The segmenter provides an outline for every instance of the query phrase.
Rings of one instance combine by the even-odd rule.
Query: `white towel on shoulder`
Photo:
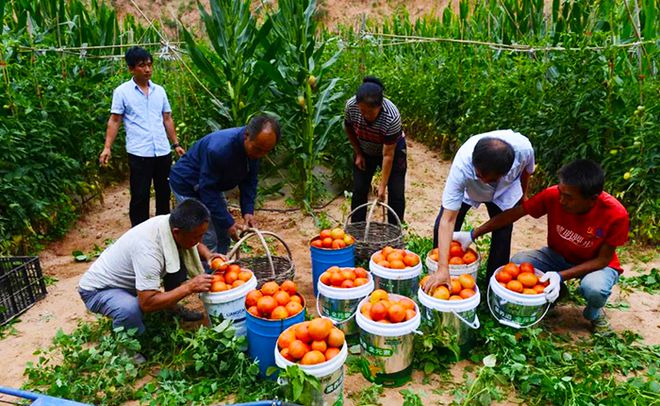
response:
[[[169,215],[164,215],[160,221],[158,228],[159,237],[165,258],[165,269],[167,273],[175,273],[180,270],[181,262],[185,267],[190,278],[205,272],[204,271],[196,246],[188,249],[179,249],[173,236],[169,223]]]

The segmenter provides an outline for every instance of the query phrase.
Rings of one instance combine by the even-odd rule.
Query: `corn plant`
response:
[[[345,138],[340,133],[341,110],[331,108],[344,95],[337,86],[339,78],[329,78],[329,70],[339,56],[340,51],[335,52],[328,58],[325,53],[328,40],[318,37],[318,25],[314,17],[316,6],[316,0],[284,0],[278,2],[278,12],[272,16],[274,35],[280,50],[273,62],[260,61],[257,66],[274,81],[275,95],[272,106],[283,118],[286,131],[286,154],[283,165],[289,169],[296,196],[307,210],[321,196],[320,183],[314,172],[315,168],[326,159],[330,140],[338,138],[345,142]]]
[[[388,97],[399,107],[407,134],[450,153],[470,135],[495,129],[511,128],[528,136],[535,148],[538,166],[534,177],[537,189],[556,182],[555,173],[560,166],[574,158],[585,157],[601,162],[607,174],[606,189],[622,201],[631,214],[633,235],[642,240],[658,241],[657,213],[660,207],[657,167],[660,146],[657,142],[659,104],[656,96],[659,88],[657,39],[660,29],[655,2],[645,0],[584,2],[580,1],[554,1],[546,14],[540,1],[493,0],[473,3],[462,2],[456,14],[448,7],[441,17],[425,17],[413,22],[406,13],[396,15],[382,23],[368,22],[366,31],[404,36],[436,37],[493,43],[489,46],[448,42],[409,42],[404,38],[393,40],[370,36],[362,37],[350,30],[343,30],[342,38],[353,45],[341,58],[333,75],[355,77],[360,70],[382,77],[387,86]]]
[[[269,45],[268,35],[272,27],[272,22],[268,17],[260,27],[250,8],[251,0],[210,0],[210,15],[200,3],[198,5],[210,44],[214,52],[206,52],[203,46],[197,43],[190,32],[183,28],[184,38],[193,61],[210,82],[214,90],[218,92],[218,99],[229,106],[227,112],[221,107],[220,111],[231,125],[237,126],[245,124],[250,116],[262,108],[266,89],[269,80],[254,67],[258,60],[270,60],[277,48]]]

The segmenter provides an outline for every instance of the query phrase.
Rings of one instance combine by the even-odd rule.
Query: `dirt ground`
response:
[[[48,296],[23,314],[14,326],[16,333],[0,341],[0,356],[3,366],[0,376],[0,385],[19,387],[25,380],[23,373],[26,363],[38,359],[33,353],[37,348],[48,346],[58,329],[71,333],[80,320],[93,320],[94,316],[87,312],[76,291],[78,280],[88,267],[89,263],[75,263],[71,254],[73,250],[91,251],[95,244],[102,246],[106,239],[116,239],[129,228],[128,213],[128,184],[124,183],[107,189],[103,201],[93,205],[64,239],[49,246],[39,255],[45,274],[55,277],[58,281],[48,288]],[[409,140],[409,169],[406,181],[408,201],[406,218],[411,232],[430,237],[440,201],[441,193],[449,167],[449,162],[440,160],[439,155],[416,142]],[[256,215],[262,229],[272,231],[281,236],[291,249],[296,269],[296,281],[305,298],[312,298],[311,267],[308,240],[317,233],[313,220],[297,211],[282,213],[259,211]],[[610,302],[624,300],[630,304],[630,310],[607,309],[614,329],[619,330],[629,329],[639,332],[648,344],[660,344],[659,317],[660,297],[637,291],[622,299],[616,287]],[[523,219],[514,226],[512,253],[545,244],[545,224],[544,220]],[[581,316],[581,309],[570,305],[560,306],[560,315],[546,320],[545,327],[578,335],[588,334],[587,323]],[[407,387],[426,394],[425,404],[449,403],[452,399],[433,394],[432,390],[446,384],[440,381],[423,384],[421,374],[415,374],[413,381]],[[343,223],[347,211],[344,199],[337,199],[325,209],[327,214],[338,223]],[[369,385],[361,375],[351,375],[346,378],[345,394],[360,390]],[[385,405],[401,405],[403,401],[398,389],[387,389],[382,400]],[[468,221],[476,223],[488,217],[482,208],[472,214]],[[452,375],[460,382],[466,361],[452,367]],[[284,208],[283,200],[265,202],[265,208]],[[657,257],[654,263],[635,265],[647,270],[659,266]],[[629,276],[632,263],[623,265]],[[201,302],[194,298],[196,307],[202,307]],[[310,303],[308,310],[315,308]],[[345,404],[352,405],[350,400]]]
[[[449,3],[456,9],[458,0],[317,0],[319,17],[327,27],[332,29],[340,25],[346,25],[360,28],[363,17],[380,20],[406,8],[412,19],[425,15],[438,15]],[[197,25],[199,18],[199,13],[196,3],[188,0],[111,0],[112,5],[118,10],[120,15],[132,14],[139,20],[159,21],[159,25],[172,37],[176,32],[176,22],[181,21],[186,27],[194,32],[201,28]],[[252,4],[254,8],[262,6],[268,7],[278,2],[270,0],[253,0]],[[209,0],[202,0],[201,3],[208,8]]]

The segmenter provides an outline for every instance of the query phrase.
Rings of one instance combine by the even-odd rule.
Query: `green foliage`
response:
[[[371,385],[357,392],[353,392],[349,397],[353,400],[356,406],[381,406],[380,398],[383,394],[384,390],[382,385],[376,384],[371,384]]]
[[[499,325],[484,316],[482,326],[478,331],[480,342],[473,348],[472,360],[476,362],[482,361],[484,365],[460,387],[454,391],[458,404],[487,404],[501,398],[501,393],[511,393],[511,385],[518,395],[531,404],[544,404],[550,401],[554,404],[578,405],[596,402],[602,404],[617,403],[618,393],[625,393],[630,404],[647,404],[657,397],[660,387],[657,370],[659,365],[660,347],[640,344],[638,336],[631,332],[607,336],[595,335],[583,339],[551,333],[540,328],[513,330]]]
[[[639,275],[632,277],[621,276],[619,280],[618,285],[622,291],[630,291],[634,289],[639,289],[649,293],[655,293],[660,291],[660,272],[657,268],[653,268],[648,273]]]
[[[283,138],[284,149],[280,149],[279,165],[287,169],[294,196],[307,211],[324,195],[324,188],[316,171],[319,165],[324,164],[334,169],[338,167],[337,162],[347,163],[338,152],[348,141],[341,133],[340,126],[342,116],[336,107],[344,94],[339,87],[339,78],[332,78],[328,72],[341,53],[335,49],[329,58],[326,54],[326,48],[330,41],[318,35],[319,25],[314,17],[316,0],[284,0],[278,2],[278,11],[272,15],[274,37],[279,51],[273,61],[260,61],[257,66],[273,81],[273,97],[268,106],[282,117],[287,136]]]
[[[349,79],[348,87],[353,88],[364,74],[379,75],[386,85],[386,94],[400,109],[408,135],[449,153],[471,135],[497,129],[511,128],[529,137],[535,148],[538,166],[534,176],[535,190],[556,182],[555,173],[565,163],[576,158],[589,158],[600,161],[607,173],[606,190],[622,201],[632,215],[632,233],[640,240],[654,242],[658,237],[657,213],[660,206],[660,179],[657,175],[659,116],[657,62],[660,51],[656,44],[647,43],[637,48],[623,48],[624,44],[637,40],[631,13],[623,2],[601,1],[590,7],[579,1],[555,2],[550,16],[544,14],[543,1],[498,0],[471,4],[462,1],[458,14],[447,7],[440,18],[424,17],[414,22],[404,13],[380,24],[368,22],[367,31],[390,35],[444,38],[501,44],[501,48],[457,43],[408,41],[405,37],[389,38],[367,35],[361,36],[348,29],[343,31],[342,38],[351,44],[334,67],[335,74]],[[659,24],[650,18],[658,13],[653,1],[639,2],[641,26],[647,41],[658,38]],[[529,44],[529,51],[516,52],[525,46],[511,44]],[[564,47],[564,51],[549,49],[545,47]]]
[[[258,60],[271,60],[276,49],[269,41],[269,33],[272,27],[271,19],[267,19],[261,26],[257,26],[257,18],[251,12],[249,0],[234,1],[230,0],[214,0],[210,2],[211,15],[200,2],[198,6],[213,53],[209,52],[204,45],[198,44],[191,34],[184,27],[183,32],[187,47],[190,52],[192,60],[209,81],[214,95],[220,100],[215,102],[224,121],[231,126],[244,126],[250,116],[259,111],[263,107],[268,81],[267,77],[254,68]],[[229,105],[227,109],[223,103]]]
[[[121,328],[110,334],[110,322],[104,321],[93,325],[81,324],[72,334],[68,335],[59,330],[49,348],[35,352],[39,357],[36,364],[28,363],[25,371],[28,381],[23,387],[30,390],[37,390],[48,395],[90,403],[119,404],[133,398],[133,382],[145,372],[134,366],[133,357],[142,347],[135,335],[135,331],[125,332]]]
[[[146,325],[150,334],[145,334],[143,341],[144,353],[150,362],[161,367],[158,376],[138,391],[137,395],[143,402],[155,405],[189,404],[223,399],[230,394],[236,394],[240,400],[254,400],[272,391],[274,387],[273,383],[258,381],[258,365],[248,358],[243,349],[247,346],[246,337],[236,337],[230,321],[226,320],[210,328],[202,326],[195,330],[183,330],[171,320],[164,320],[160,317],[153,317]]]
[[[278,390],[282,399],[305,406],[309,406],[313,405],[313,393],[321,390],[320,381],[315,377],[306,373],[297,365],[293,365],[280,372],[278,377],[283,383]],[[268,369],[267,374],[275,373],[278,369],[277,367],[272,367]]]
[[[424,404],[421,399],[420,395],[414,391],[410,389],[405,389],[400,391],[400,392],[403,396],[404,402],[403,401],[403,406],[424,406]]]
[[[145,321],[149,334],[137,337],[134,331],[125,332],[122,328],[112,332],[109,320],[105,319],[93,324],[81,324],[71,335],[59,331],[48,349],[35,352],[40,356],[36,364],[29,363],[25,372],[28,380],[24,388],[39,391],[48,395],[97,404],[119,404],[131,400],[138,400],[145,404],[160,405],[206,404],[219,401],[232,394],[241,402],[271,397],[279,390],[275,382],[258,380],[258,365],[250,360],[243,350],[246,344],[245,337],[236,338],[230,321],[224,321],[210,328],[204,327],[194,330],[183,330],[172,318],[166,319],[164,315],[152,314]],[[142,387],[140,383],[153,365],[158,367],[158,373]],[[148,360],[146,364],[136,366],[132,357],[138,352],[145,354]]]
[[[433,249],[433,238],[420,236],[414,233],[408,232],[405,237],[406,249],[407,249],[419,255],[423,262],[424,261],[427,253]]]
[[[122,133],[114,144],[112,161],[108,168],[99,168],[97,159],[103,145],[112,89],[128,78],[122,56],[127,44],[136,41],[159,44],[160,39],[154,27],[144,28],[128,15],[119,23],[114,9],[99,1],[16,0],[4,5],[2,16],[4,29],[0,35],[0,76],[3,86],[0,97],[0,254],[23,254],[37,252],[42,242],[62,236],[78,215],[80,208],[90,200],[100,196],[104,184],[124,177],[127,171]],[[197,96],[199,92],[188,76],[171,69],[176,65],[164,57],[156,61],[154,80],[166,86],[174,110],[184,145],[188,144],[191,135],[198,137],[206,130],[206,122],[201,119],[211,108]],[[168,83],[176,83],[169,92]]]

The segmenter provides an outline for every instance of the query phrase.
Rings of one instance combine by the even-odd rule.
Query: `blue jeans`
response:
[[[110,288],[112,289],[94,290],[91,291],[79,289],[79,293],[88,310],[111,318],[113,322],[113,328],[122,327],[129,329],[136,328],[140,335],[146,330],[143,321],[143,314],[138,302],[137,296],[137,292],[119,288]]]
[[[202,243],[212,252],[217,252],[223,254],[227,254],[231,241],[229,234],[228,229],[216,229],[214,226],[213,221],[209,221],[208,228],[202,239]],[[175,197],[177,205],[187,199],[196,196],[182,196],[172,189],[172,192]],[[219,198],[226,203],[225,196],[221,192]]]
[[[579,292],[586,300],[587,304],[583,312],[584,317],[588,320],[594,320],[601,316],[602,310],[606,303],[611,293],[613,287],[617,282],[619,278],[619,273],[614,269],[610,267],[606,267],[599,270],[593,271],[582,277],[580,285]],[[525,262],[529,262],[536,268],[544,272],[553,271],[561,271],[576,266],[567,261],[559,254],[548,247],[544,247],[539,250],[526,251],[517,254],[512,258],[512,262],[518,263]]]

